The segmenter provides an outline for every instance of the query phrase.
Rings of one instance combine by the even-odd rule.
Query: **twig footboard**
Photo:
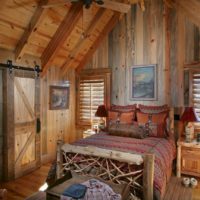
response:
[[[118,151],[105,149],[92,146],[79,146],[67,144],[63,144],[63,142],[59,140],[57,144],[57,166],[56,171],[57,179],[62,177],[65,171],[69,171],[70,170],[80,174],[87,174],[92,175],[117,184],[129,184],[131,189],[130,194],[130,199],[135,199],[138,194],[136,191],[140,190],[142,192],[144,200],[153,200],[153,186],[154,164],[154,154],[149,154],[141,155]]]

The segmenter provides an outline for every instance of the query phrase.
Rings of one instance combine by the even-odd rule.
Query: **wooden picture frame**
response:
[[[130,67],[129,76],[129,94],[130,100],[135,100],[135,101],[139,100],[146,101],[150,101],[157,100],[157,66],[156,64],[153,64],[149,65],[138,65]]]
[[[49,109],[52,110],[59,110],[68,109],[69,107],[69,86],[50,86],[50,104]]]

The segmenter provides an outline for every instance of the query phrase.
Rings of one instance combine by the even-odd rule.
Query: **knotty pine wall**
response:
[[[174,107],[178,107],[183,106],[183,94],[181,97],[180,93],[183,93],[184,81],[183,76],[184,64],[200,60],[200,33],[198,28],[185,17],[181,23],[183,23],[185,31],[185,37],[182,36],[182,31],[179,25],[177,10],[173,9],[168,10],[162,1],[158,0],[152,0],[148,1],[145,1],[145,12],[142,12],[138,6],[133,6],[130,12],[122,18],[115,28],[103,42],[91,60],[85,68],[94,69],[92,68],[111,67],[112,69],[112,96],[111,103],[124,105],[134,103],[140,103],[150,105],[160,105],[166,103]],[[158,97],[157,101],[130,101],[128,91],[128,72],[130,65],[157,64],[158,68]],[[180,54],[183,60],[182,64],[178,61]],[[184,45],[178,49],[180,45],[180,42]],[[182,40],[177,40],[180,36]]]
[[[62,139],[66,142],[72,142],[82,136],[77,135],[75,129],[75,83],[75,71],[73,70],[69,71],[67,75],[62,79],[60,75],[60,69],[57,67],[51,67],[48,71],[46,76],[41,80],[41,112],[42,130],[41,134],[42,138],[42,154],[46,159],[50,159],[55,158],[56,150],[56,142],[58,139]],[[63,84],[66,79],[70,82],[70,96],[69,109],[65,110],[49,110],[49,86],[52,85]]]

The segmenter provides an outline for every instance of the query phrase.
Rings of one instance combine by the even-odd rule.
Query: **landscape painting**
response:
[[[69,107],[69,87],[57,86],[50,86],[50,110],[57,110],[68,109]]]
[[[131,67],[130,78],[130,86],[131,84],[130,91],[130,99],[133,100],[156,100],[157,98],[157,72],[156,65],[146,65],[144,66],[135,66]]]

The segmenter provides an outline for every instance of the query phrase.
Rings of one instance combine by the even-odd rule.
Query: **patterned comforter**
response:
[[[173,159],[175,158],[176,152],[175,144],[173,140],[162,138],[148,137],[144,139],[138,139],[126,137],[112,136],[105,133],[100,133],[91,136],[87,138],[79,140],[74,143],[76,145],[86,146],[90,145],[95,146],[102,148],[109,149],[118,150],[126,152],[130,152],[140,154],[151,153],[155,154],[154,177],[154,196],[158,199],[162,199],[166,188],[166,184],[170,177],[171,173]]]

